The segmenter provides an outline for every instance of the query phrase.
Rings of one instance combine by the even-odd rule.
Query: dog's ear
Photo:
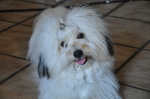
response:
[[[38,69],[38,73],[40,78],[45,77],[47,77],[48,80],[50,78],[50,74],[48,70],[48,67],[45,65],[44,60],[44,56],[43,58],[42,53],[39,58]]]
[[[115,55],[114,54],[113,44],[111,40],[108,36],[105,35],[105,37],[104,35],[107,46],[108,51],[111,56]]]

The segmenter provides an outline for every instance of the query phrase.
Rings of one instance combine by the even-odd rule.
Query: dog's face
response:
[[[63,58],[67,61],[68,65],[84,65],[89,62],[92,58],[93,52],[92,54],[92,49],[90,47],[90,40],[89,42],[86,36],[87,36],[87,35],[77,27],[76,26],[72,27],[74,26],[65,26],[63,30],[61,30],[58,34],[58,42],[60,43],[58,43],[60,55],[64,57]]]
[[[80,28],[80,25],[66,25],[61,23],[60,26],[60,30],[58,33],[58,39],[57,37],[58,43],[58,53],[60,53],[60,57],[63,58],[59,61],[61,61],[61,64],[65,64],[69,67],[73,67],[76,71],[77,68],[86,68],[93,65],[93,64],[98,63],[105,61],[108,61],[111,56],[113,55],[112,51],[113,51],[111,40],[105,35],[103,35],[97,31],[97,33],[92,33],[97,30],[92,30],[92,29],[87,31],[87,28]],[[110,49],[111,51],[111,52],[109,51]],[[82,21],[81,23],[83,24]],[[86,25],[89,23],[85,24]]]
[[[112,43],[107,33],[108,32],[106,28],[105,29],[105,24],[97,15],[94,11],[89,9],[83,8],[74,8],[76,9],[68,10],[66,11],[64,16],[59,18],[53,17],[49,18],[50,15],[46,14],[50,11],[45,12],[40,16],[38,21],[36,22],[34,32],[32,36],[30,41],[29,52],[29,56],[31,60],[32,61],[36,64],[38,65],[39,73],[39,75],[44,77],[45,75],[49,75],[49,72],[54,72],[52,73],[60,72],[67,68],[71,69],[76,70],[79,68],[83,68],[83,69],[94,66],[96,64],[100,64],[103,62],[112,61],[113,51]],[[36,58],[38,57],[39,59]],[[35,60],[40,60],[38,61]]]

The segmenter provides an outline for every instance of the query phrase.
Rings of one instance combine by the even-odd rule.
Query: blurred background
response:
[[[26,59],[27,49],[28,51],[28,42],[32,33],[32,25],[33,21],[41,11],[42,11],[46,8],[60,6],[64,6],[68,7],[73,6],[78,4],[87,5],[97,10],[103,20],[109,24],[109,29],[111,33],[112,39],[114,44],[115,56],[116,62],[115,60],[114,72],[119,80],[120,88],[120,93],[124,99],[150,99],[150,0],[112,0],[108,1],[104,0],[0,0],[0,99],[37,99],[38,95],[38,89],[36,81],[37,77],[33,76],[32,75],[33,68]]]

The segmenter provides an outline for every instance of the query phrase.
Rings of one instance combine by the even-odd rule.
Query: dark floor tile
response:
[[[118,43],[131,46],[136,47],[140,47],[146,42],[150,39],[150,32],[149,34],[150,28],[150,23],[139,22],[135,21],[128,20],[116,18],[106,17],[105,20],[109,25],[113,40],[116,43]]]
[[[96,9],[97,12],[101,14],[105,14],[109,12],[120,4],[122,3],[111,3],[109,4],[101,4],[91,6],[95,9]]]
[[[112,13],[110,15],[122,17],[127,18],[135,19],[145,21],[149,21],[150,23],[150,2],[148,1],[131,1],[133,2],[128,2]]]
[[[33,26],[34,21],[37,16],[36,16],[32,18],[22,23],[22,24],[26,25]]]
[[[136,86],[142,88],[146,89],[150,91],[150,71],[149,73],[150,69],[150,52],[148,51],[142,51],[133,59],[121,70],[120,70],[118,74],[117,73],[120,82],[127,84]]]
[[[0,86],[0,99],[37,99],[38,95],[38,91],[37,93],[38,88],[37,84],[38,80],[37,82],[38,77],[36,75],[35,77],[33,71],[32,67],[30,67],[26,69],[15,76],[6,82],[1,85]]]
[[[26,12],[10,12],[2,13],[0,19],[6,20],[19,23],[20,22],[27,19],[28,18],[29,18],[41,12],[39,11],[30,11],[32,12],[28,11]]]
[[[24,2],[20,0],[1,0],[0,3],[1,1],[0,6],[0,10],[9,10],[22,9],[30,9],[41,8],[45,8],[49,7],[49,6],[37,4],[26,2]]]
[[[150,44],[149,44],[143,49],[147,49],[150,50]]]
[[[0,34],[0,52],[16,56],[26,58],[27,51],[28,47],[28,42],[30,38],[32,32],[32,28],[30,27],[19,25],[17,26],[16,26],[8,30],[1,33]]]
[[[1,22],[0,27],[0,31],[1,31],[15,24],[16,23],[5,22],[7,21],[1,21],[0,19],[0,24]]]
[[[116,69],[124,63],[131,55],[137,51],[137,49],[132,48],[118,45],[114,45],[115,57],[115,69]]]
[[[24,66],[27,65],[28,62],[25,60],[19,59],[5,55],[0,54],[0,81],[1,81],[12,74],[17,71]]]
[[[121,84],[121,88],[120,92],[123,98],[124,99],[149,99],[150,95],[150,93],[148,92],[137,89],[130,87],[122,85]]]

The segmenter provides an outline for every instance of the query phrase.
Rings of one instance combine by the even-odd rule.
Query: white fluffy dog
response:
[[[92,9],[85,7],[74,7],[70,9],[66,9],[65,7],[58,7],[54,8],[50,8],[45,10],[39,15],[35,21],[34,26],[34,30],[32,36],[30,40],[29,45],[28,57],[33,64],[38,67],[38,73],[40,78],[39,91],[40,89],[39,95],[39,99],[121,99],[118,93],[119,86],[115,77],[112,71],[113,63],[114,65],[113,54],[113,46],[108,34],[108,30],[106,28],[106,24],[100,19],[98,14]]]

